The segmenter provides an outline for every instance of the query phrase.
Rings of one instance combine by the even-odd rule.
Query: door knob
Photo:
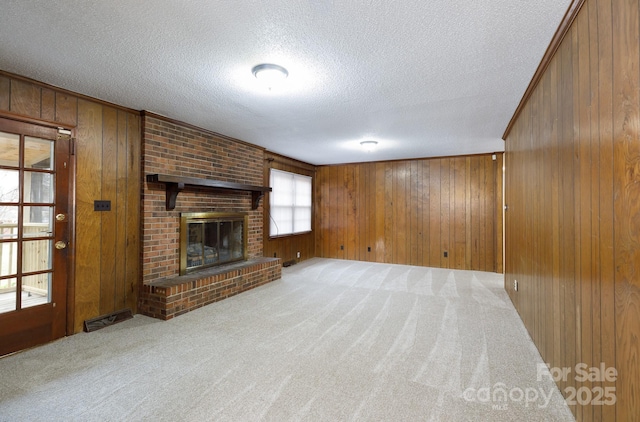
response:
[[[55,248],[59,250],[65,249],[67,247],[67,243],[63,241],[57,241],[55,244]]]
[[[57,214],[55,218],[56,218],[57,221],[64,221],[66,219],[66,215],[62,213],[58,214]]]

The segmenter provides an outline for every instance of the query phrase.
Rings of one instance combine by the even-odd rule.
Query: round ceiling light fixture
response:
[[[372,152],[376,147],[378,143],[377,141],[371,140],[363,140],[365,141],[361,141],[360,144],[367,152]]]
[[[288,76],[288,71],[283,67],[275,64],[263,63],[265,64],[260,64],[253,67],[252,70],[253,75],[270,90],[273,87],[283,82]]]

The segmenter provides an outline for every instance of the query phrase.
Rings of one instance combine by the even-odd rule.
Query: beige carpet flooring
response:
[[[502,275],[327,259],[313,259],[284,269],[282,279],[165,322],[141,316],[92,333],[78,334],[47,345],[0,359],[0,421],[526,421],[569,421],[574,419],[556,387],[546,376],[537,381],[539,355],[503,289]]]

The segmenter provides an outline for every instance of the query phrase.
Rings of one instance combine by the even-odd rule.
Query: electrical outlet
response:
[[[95,200],[94,203],[94,211],[111,211],[111,201],[109,200]]]
[[[517,293],[518,289],[518,281],[516,280],[514,280],[514,289]]]
[[[444,257],[447,258],[448,256],[448,252],[446,251],[444,251]]]
[[[297,258],[300,258],[301,257],[301,253],[298,251],[296,255]]]
[[[341,245],[340,248],[340,250],[344,250],[344,245]]]
[[[367,249],[368,252],[371,252],[371,248],[370,245]]]

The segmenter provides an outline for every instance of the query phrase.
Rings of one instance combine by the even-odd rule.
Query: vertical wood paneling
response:
[[[575,340],[576,326],[575,321],[576,307],[575,284],[575,219],[574,161],[574,137],[573,56],[573,48],[575,27],[572,27],[562,47],[562,89],[563,93],[561,98],[562,126],[562,135],[560,141],[560,159],[563,164],[561,168],[560,202],[561,216],[560,224],[561,230],[561,242],[563,246],[560,251],[561,289],[564,298],[562,336],[564,345],[562,367],[572,367],[576,361],[575,350]],[[569,377],[563,383],[562,388],[575,388],[575,377]],[[569,405],[575,414],[575,405]]]
[[[377,214],[374,212],[366,214],[367,222],[366,226],[361,229],[366,232],[366,243],[363,247],[367,254],[367,261],[375,262],[376,258],[376,234]],[[364,166],[368,169],[365,175],[366,191],[363,193],[367,200],[363,203],[366,208],[371,210],[375,210],[376,196],[376,186],[375,182],[376,174],[376,167],[375,163],[368,163]]]
[[[450,174],[451,160],[447,159],[441,159],[440,186],[441,191],[440,200],[440,234],[441,242],[440,263],[439,267],[444,268],[450,268],[450,263],[454,260],[450,260],[451,248],[451,242],[450,233],[451,229],[450,218],[450,200],[451,189],[450,178]],[[445,251],[447,253],[447,257],[443,256]]]
[[[336,170],[338,174],[336,184],[340,206],[338,208],[339,214],[335,220],[338,229],[337,234],[340,240],[340,244],[337,253],[337,257],[341,259],[345,259],[347,255],[348,238],[347,229],[348,224],[347,217],[350,205],[347,201],[348,193],[346,189],[346,179],[347,167],[340,167]]]
[[[409,210],[407,206],[407,162],[400,162],[393,166],[392,176],[393,180],[393,198],[392,206],[393,212],[391,220],[394,229],[392,229],[393,237],[393,263],[410,262],[409,252],[407,248],[407,240],[409,235],[408,226],[408,222],[410,219]]]
[[[547,72],[542,78],[541,93],[542,97],[541,112],[542,118],[538,120],[541,127],[540,139],[544,142],[544,147],[539,149],[539,160],[536,165],[538,171],[537,176],[543,178],[546,185],[552,185],[554,160],[553,153],[553,145],[556,128],[555,122],[551,124],[543,124],[551,120],[552,109],[556,109],[557,98],[552,97],[551,90],[552,83],[551,72]],[[540,214],[539,224],[546,229],[539,232],[541,236],[540,246],[543,256],[537,282],[542,283],[542,274],[553,274],[554,260],[553,234],[556,230],[553,226],[553,206],[548,206],[554,202],[554,189],[550,188],[541,192],[538,205]],[[554,321],[556,313],[553,301],[543,301],[543,311],[545,317],[541,324],[540,342],[544,345],[544,356],[551,356],[553,352]],[[543,283],[539,296],[551,297],[554,287],[553,283]],[[555,65],[552,61],[550,69]]]
[[[592,103],[591,93],[589,31],[589,9],[585,7],[576,20],[578,44],[578,90],[580,104],[588,104],[590,107],[579,107],[578,140],[578,168],[579,176],[576,188],[580,190],[579,198],[576,202],[576,213],[580,215],[577,236],[577,249],[579,249],[579,266],[577,288],[580,293],[580,303],[579,312],[577,316],[578,330],[577,352],[579,361],[593,364],[592,347],[593,341],[592,336],[593,328],[592,324],[591,295],[593,282],[591,273],[592,251],[591,233],[594,231],[591,222],[592,205],[591,196],[592,192],[591,179],[591,172],[597,170],[592,161],[591,148],[591,108],[598,105]],[[593,407],[590,403],[577,408],[577,415],[581,420],[591,422],[593,418]],[[577,388],[588,388],[591,392],[594,387],[590,381],[584,381],[577,384]]]
[[[101,213],[93,211],[93,201],[102,197],[102,155],[103,117],[101,105],[80,99],[78,106],[78,117],[79,125],[77,131],[78,141],[76,149],[77,163],[77,174],[83,174],[83,178],[77,177],[76,206],[76,280],[81,282],[76,282],[76,323],[81,322],[90,315],[96,316],[101,315],[102,296],[101,281],[102,272],[101,251],[102,238],[101,225]]]
[[[326,229],[329,234],[327,247],[325,256],[329,258],[338,258],[338,252],[340,248],[338,237],[339,226],[340,222],[337,208],[335,204],[329,203],[330,208],[328,209],[329,213],[327,220]],[[338,187],[337,189],[338,181],[338,169],[334,167],[330,169],[330,174],[327,175],[328,183],[328,193],[327,197],[332,198],[338,198]]]
[[[357,190],[356,186],[357,182],[354,174],[355,170],[355,166],[351,165],[345,167],[344,180],[344,191],[345,211],[344,222],[343,226],[345,231],[345,259],[355,260],[357,255],[356,240],[357,215],[356,217],[357,201]]]
[[[0,110],[9,111],[10,109],[10,103],[11,83],[10,78],[0,75]]]
[[[126,239],[123,239],[126,252],[125,283],[124,295],[125,306],[135,312],[137,308],[138,286],[141,279],[140,250],[141,241],[140,236],[141,219],[140,184],[142,177],[140,164],[142,153],[141,137],[142,131],[140,114],[126,113],[127,127],[127,136],[126,175],[127,184],[125,214],[119,217],[119,221],[126,221]],[[119,193],[118,199],[123,201],[123,195]],[[122,248],[122,242],[118,242],[118,247]]]
[[[101,146],[102,168],[100,194],[100,199],[111,201],[112,211],[96,213],[100,220],[101,265],[100,290],[100,314],[105,314],[111,311],[115,305],[116,287],[117,283],[116,279],[117,255],[116,247],[117,233],[117,178],[118,127],[117,110],[110,108],[102,107],[102,141]]]
[[[506,142],[506,203],[511,205],[506,216],[507,247],[506,251],[505,286],[544,359],[553,367],[575,368],[579,364],[617,368],[616,381],[579,381],[573,376],[557,383],[565,395],[570,395],[574,387],[597,394],[596,388],[615,388],[616,404],[605,405],[589,402],[571,405],[578,421],[635,420],[640,412],[640,346],[638,339],[640,324],[640,140],[640,8],[638,3],[622,0],[586,0],[546,71],[514,124]],[[517,294],[511,287],[515,278],[522,283]]]
[[[616,200],[614,206],[615,284],[615,311],[617,347],[616,352],[616,360],[619,372],[626,374],[619,379],[616,387],[619,395],[619,402],[617,416],[620,420],[632,420],[640,415],[640,193],[640,96],[638,91],[640,87],[640,41],[639,6],[638,1],[612,0],[613,22],[613,58],[614,66],[613,81],[614,105],[613,110],[614,132],[614,190],[613,195]]]
[[[112,205],[117,219],[115,229],[115,262],[114,269],[115,277],[114,282],[115,286],[114,305],[115,309],[122,309],[127,307],[126,300],[126,284],[127,248],[117,247],[117,245],[127,244],[127,227],[131,228],[133,227],[127,224],[126,209],[128,196],[127,187],[127,141],[128,137],[127,131],[128,127],[127,114],[121,111],[117,111],[117,135],[116,152],[115,181],[115,196]]]
[[[464,252],[464,268],[471,268],[472,256],[471,252],[473,247],[472,237],[471,212],[472,195],[471,184],[471,165],[472,157],[466,157],[464,162],[465,168],[464,175],[465,173],[465,192],[464,196],[465,206],[465,246],[470,244],[470,247],[465,247]],[[496,203],[496,210],[502,210],[502,204]],[[498,181],[495,182],[502,184],[502,180]],[[502,244],[499,244],[500,248],[502,248]]]
[[[39,86],[24,81],[12,79],[11,82],[10,109],[13,112],[18,114],[35,118],[40,118],[41,112],[41,89]]]
[[[495,213],[497,225],[495,233],[496,237],[495,241],[496,247],[496,272],[503,273],[504,263],[503,264],[504,246],[503,238],[504,232],[503,219],[502,215],[503,205],[503,178],[504,154],[497,154],[496,175],[495,185],[496,195],[495,207],[496,211]],[[470,182],[468,182],[469,186],[469,192],[468,197],[471,197],[470,188]],[[470,262],[472,256],[468,255],[467,261]],[[470,213],[467,214],[468,221],[470,222]],[[467,241],[471,244],[471,238]],[[470,230],[468,230],[469,234],[470,236]]]
[[[423,213],[423,202],[420,196],[424,189],[422,182],[422,165],[418,162],[414,160],[411,164],[411,195],[410,204],[416,204],[414,209],[412,209],[410,226],[416,229],[410,231],[410,237],[409,248],[411,252],[411,256],[410,261],[412,265],[422,266],[423,247],[422,232],[423,230],[421,217]]]
[[[600,129],[599,114],[601,106],[600,89],[590,89],[591,99],[591,106],[589,110],[590,132],[589,153],[592,167],[590,176],[591,202],[589,206],[591,210],[590,217],[592,236],[589,232],[591,253],[589,257],[590,265],[588,276],[590,280],[590,292],[585,292],[590,301],[583,300],[583,314],[590,318],[590,332],[586,332],[583,327],[583,348],[593,363],[603,362],[601,347],[601,312],[600,301],[601,291],[599,282],[601,270],[600,240],[601,236],[599,220],[600,216],[600,164],[599,143]],[[589,87],[597,87],[600,76],[599,63],[598,15],[596,2],[591,2],[587,5],[588,19],[588,27],[586,32],[589,48]],[[603,421],[602,406],[591,406],[590,414],[582,414],[594,421]],[[593,388],[603,388],[607,386],[600,381],[596,381],[589,385]],[[581,24],[581,41],[587,41],[584,37],[584,24]]]
[[[429,160],[430,168],[429,179],[430,199],[429,203],[430,213],[429,227],[430,233],[430,258],[428,266],[437,267],[441,267],[440,258],[442,253],[441,234],[441,209],[440,204],[441,192],[440,177],[442,160],[439,159]]]
[[[601,313],[600,340],[601,362],[608,366],[616,367],[615,297],[615,275],[613,214],[614,206],[613,188],[614,178],[613,129],[613,105],[614,101],[613,88],[613,26],[611,3],[607,1],[599,1],[597,5],[597,18],[598,68],[599,78],[593,86],[599,88],[599,143],[597,152],[600,162],[599,186],[600,198],[600,205],[598,218],[600,235],[598,239],[600,243],[600,276],[595,281],[600,284],[599,308]],[[617,406],[602,406],[602,421],[615,420]],[[617,382],[604,382],[603,387],[616,387]],[[591,0],[588,4],[595,3]]]
[[[325,252],[328,245],[327,230],[323,229],[327,226],[328,215],[328,211],[325,209],[314,213],[315,217],[315,225],[314,229],[315,233],[316,251],[316,255]],[[328,197],[328,185],[324,182],[323,175],[319,173],[316,173],[316,177],[314,182],[315,194],[314,198],[315,202],[323,202],[323,198]],[[273,256],[265,250],[265,256]],[[268,227],[266,223],[264,227]],[[265,243],[265,249],[266,247],[266,241]]]
[[[384,230],[383,235],[385,248],[384,249],[384,262],[393,263],[397,263],[394,259],[394,242],[395,238],[394,221],[394,206],[393,187],[394,183],[393,176],[393,165],[390,163],[385,163],[384,182]]]
[[[498,267],[496,260],[503,258],[496,251],[498,238],[502,239],[502,234],[494,233],[498,228],[495,221],[502,218],[502,209],[497,204],[496,189],[502,189],[502,172],[497,170],[491,155],[429,159],[317,167],[317,177],[315,213],[318,222],[315,239],[329,239],[328,244],[317,250],[317,256],[333,257],[391,263],[493,271]],[[338,249],[345,244],[346,253],[336,255],[331,252]],[[332,190],[332,186],[342,186],[343,189]],[[450,256],[444,258],[445,250]],[[353,239],[351,233],[358,234]],[[347,227],[341,228],[344,221]]]
[[[385,232],[385,212],[386,208],[385,203],[385,163],[375,163],[375,178],[374,182],[375,190],[375,201],[372,208],[376,215],[375,228],[375,262],[385,262],[386,253]],[[329,197],[328,196],[323,204],[330,203],[334,199]]]
[[[454,228],[453,266],[457,269],[463,269],[468,268],[465,261],[466,255],[466,246],[467,242],[466,229],[467,198],[466,181],[466,157],[458,157],[453,159],[454,163],[454,193],[453,198],[454,220],[453,228]]]
[[[72,96],[64,93],[57,92],[56,97],[55,120],[69,125],[76,126],[77,122],[78,110],[77,111],[78,101],[77,97]]]
[[[422,196],[420,198],[422,203],[421,207],[422,211],[419,216],[421,221],[422,243],[422,260],[420,265],[425,266],[430,266],[431,241],[430,236],[430,218],[431,212],[430,203],[431,199],[430,180],[430,160],[423,160],[420,162],[422,171],[421,190]]]
[[[55,121],[55,91],[51,90],[52,89],[43,88],[41,92],[41,99],[40,118],[46,120],[51,121]]]
[[[480,250],[481,246],[480,241],[480,228],[484,221],[484,220],[479,211],[482,192],[478,161],[472,158],[473,163],[470,167],[470,210],[476,210],[476,212],[470,212],[471,225],[469,229],[470,235],[472,240],[470,249],[471,261],[471,268],[480,268]]]
[[[552,274],[553,294],[554,320],[558,322],[553,325],[553,362],[560,362],[563,358],[562,347],[562,332],[561,328],[563,324],[559,323],[562,319],[563,299],[560,276],[560,168],[559,141],[561,134],[560,118],[556,118],[560,113],[561,60],[557,56],[550,67],[551,91],[551,117],[556,124],[552,133],[550,142],[552,150],[552,178],[551,182],[552,200],[551,204],[552,216],[553,270]],[[505,227],[505,231],[509,232],[509,227]],[[518,224],[515,219],[513,225]],[[543,356],[543,359],[549,359]],[[509,184],[505,187],[509,188]]]
[[[480,220],[479,227],[479,234],[478,241],[479,245],[478,252],[478,264],[479,268],[485,268],[486,258],[486,238],[487,240],[486,226],[488,222],[486,206],[486,194],[484,190],[486,186],[486,179],[485,164],[483,159],[478,165],[479,189],[481,193],[479,203],[478,212]],[[448,224],[448,219],[443,219],[443,224]],[[445,189],[443,193],[447,192]]]
[[[497,266],[496,243],[497,234],[496,233],[496,221],[499,208],[496,208],[496,192],[495,194],[496,181],[499,177],[496,162],[490,157],[484,160],[485,168],[485,185],[483,189],[484,194],[483,196],[485,203],[485,219],[486,223],[485,230],[485,239],[484,244],[489,246],[485,251],[485,260],[484,267],[491,271],[496,271]]]

